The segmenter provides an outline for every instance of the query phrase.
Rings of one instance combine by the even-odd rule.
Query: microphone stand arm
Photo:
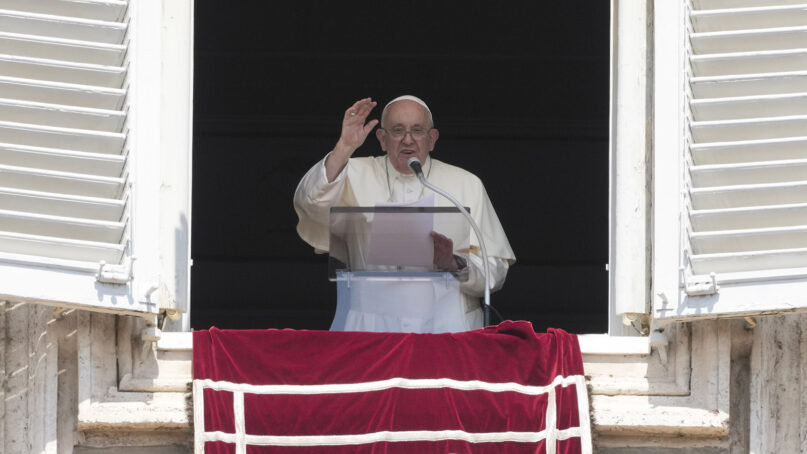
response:
[[[423,185],[446,198],[450,201],[461,211],[472,227],[479,241],[483,259],[484,281],[484,288],[483,325],[488,327],[490,323],[490,288],[489,277],[490,275],[488,257],[485,243],[480,230],[476,223],[462,204],[451,195],[428,182],[422,172],[415,172],[418,178]]]

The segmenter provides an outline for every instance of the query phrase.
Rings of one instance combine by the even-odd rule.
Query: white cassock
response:
[[[374,206],[380,203],[392,203],[413,202],[433,192],[423,186],[416,176],[398,173],[385,156],[351,158],[343,171],[331,183],[327,181],[324,158],[310,169],[299,183],[294,196],[294,206],[299,218],[297,230],[301,238],[321,253],[328,252],[330,237],[329,224],[330,208],[336,206]],[[509,266],[515,262],[515,257],[481,180],[470,172],[429,157],[422,169],[429,182],[446,191],[470,209],[470,213],[484,236],[489,260],[491,291],[498,290],[503,285]],[[331,328],[352,331],[427,332],[460,331],[482,327],[483,319],[479,298],[484,295],[484,272],[478,238],[471,229],[468,262],[468,279],[460,283],[461,296],[458,311],[444,313],[465,314],[460,320],[433,320],[421,326],[415,321],[388,314],[380,314],[372,310],[372,302],[362,304],[362,309],[353,309],[347,325]],[[435,206],[454,207],[452,203],[439,195],[435,195]],[[450,328],[435,330],[433,326],[445,326]]]

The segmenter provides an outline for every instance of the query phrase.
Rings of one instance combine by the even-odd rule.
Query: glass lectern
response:
[[[467,256],[469,249],[470,227],[460,211],[453,207],[332,207],[330,215],[329,278],[337,283],[337,308],[331,330],[433,333],[465,331],[465,303],[460,291],[461,273],[438,270],[434,264],[434,242],[430,235],[432,231],[442,234],[453,242],[453,255]]]

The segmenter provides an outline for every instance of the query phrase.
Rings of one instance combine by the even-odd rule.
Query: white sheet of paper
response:
[[[433,241],[430,234],[434,227],[434,213],[390,213],[376,212],[372,223],[368,248],[367,263],[374,265],[417,266],[432,267],[434,251]],[[434,194],[432,193],[414,202],[395,204],[377,204],[378,207],[434,207]]]

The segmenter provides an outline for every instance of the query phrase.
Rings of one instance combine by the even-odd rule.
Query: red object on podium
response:
[[[536,334],[529,322],[506,322],[494,327],[460,333],[420,334],[274,330],[205,330],[193,332],[194,414],[196,452],[209,453],[471,453],[590,453],[592,448],[587,396],[582,362],[577,337],[558,329]]]

